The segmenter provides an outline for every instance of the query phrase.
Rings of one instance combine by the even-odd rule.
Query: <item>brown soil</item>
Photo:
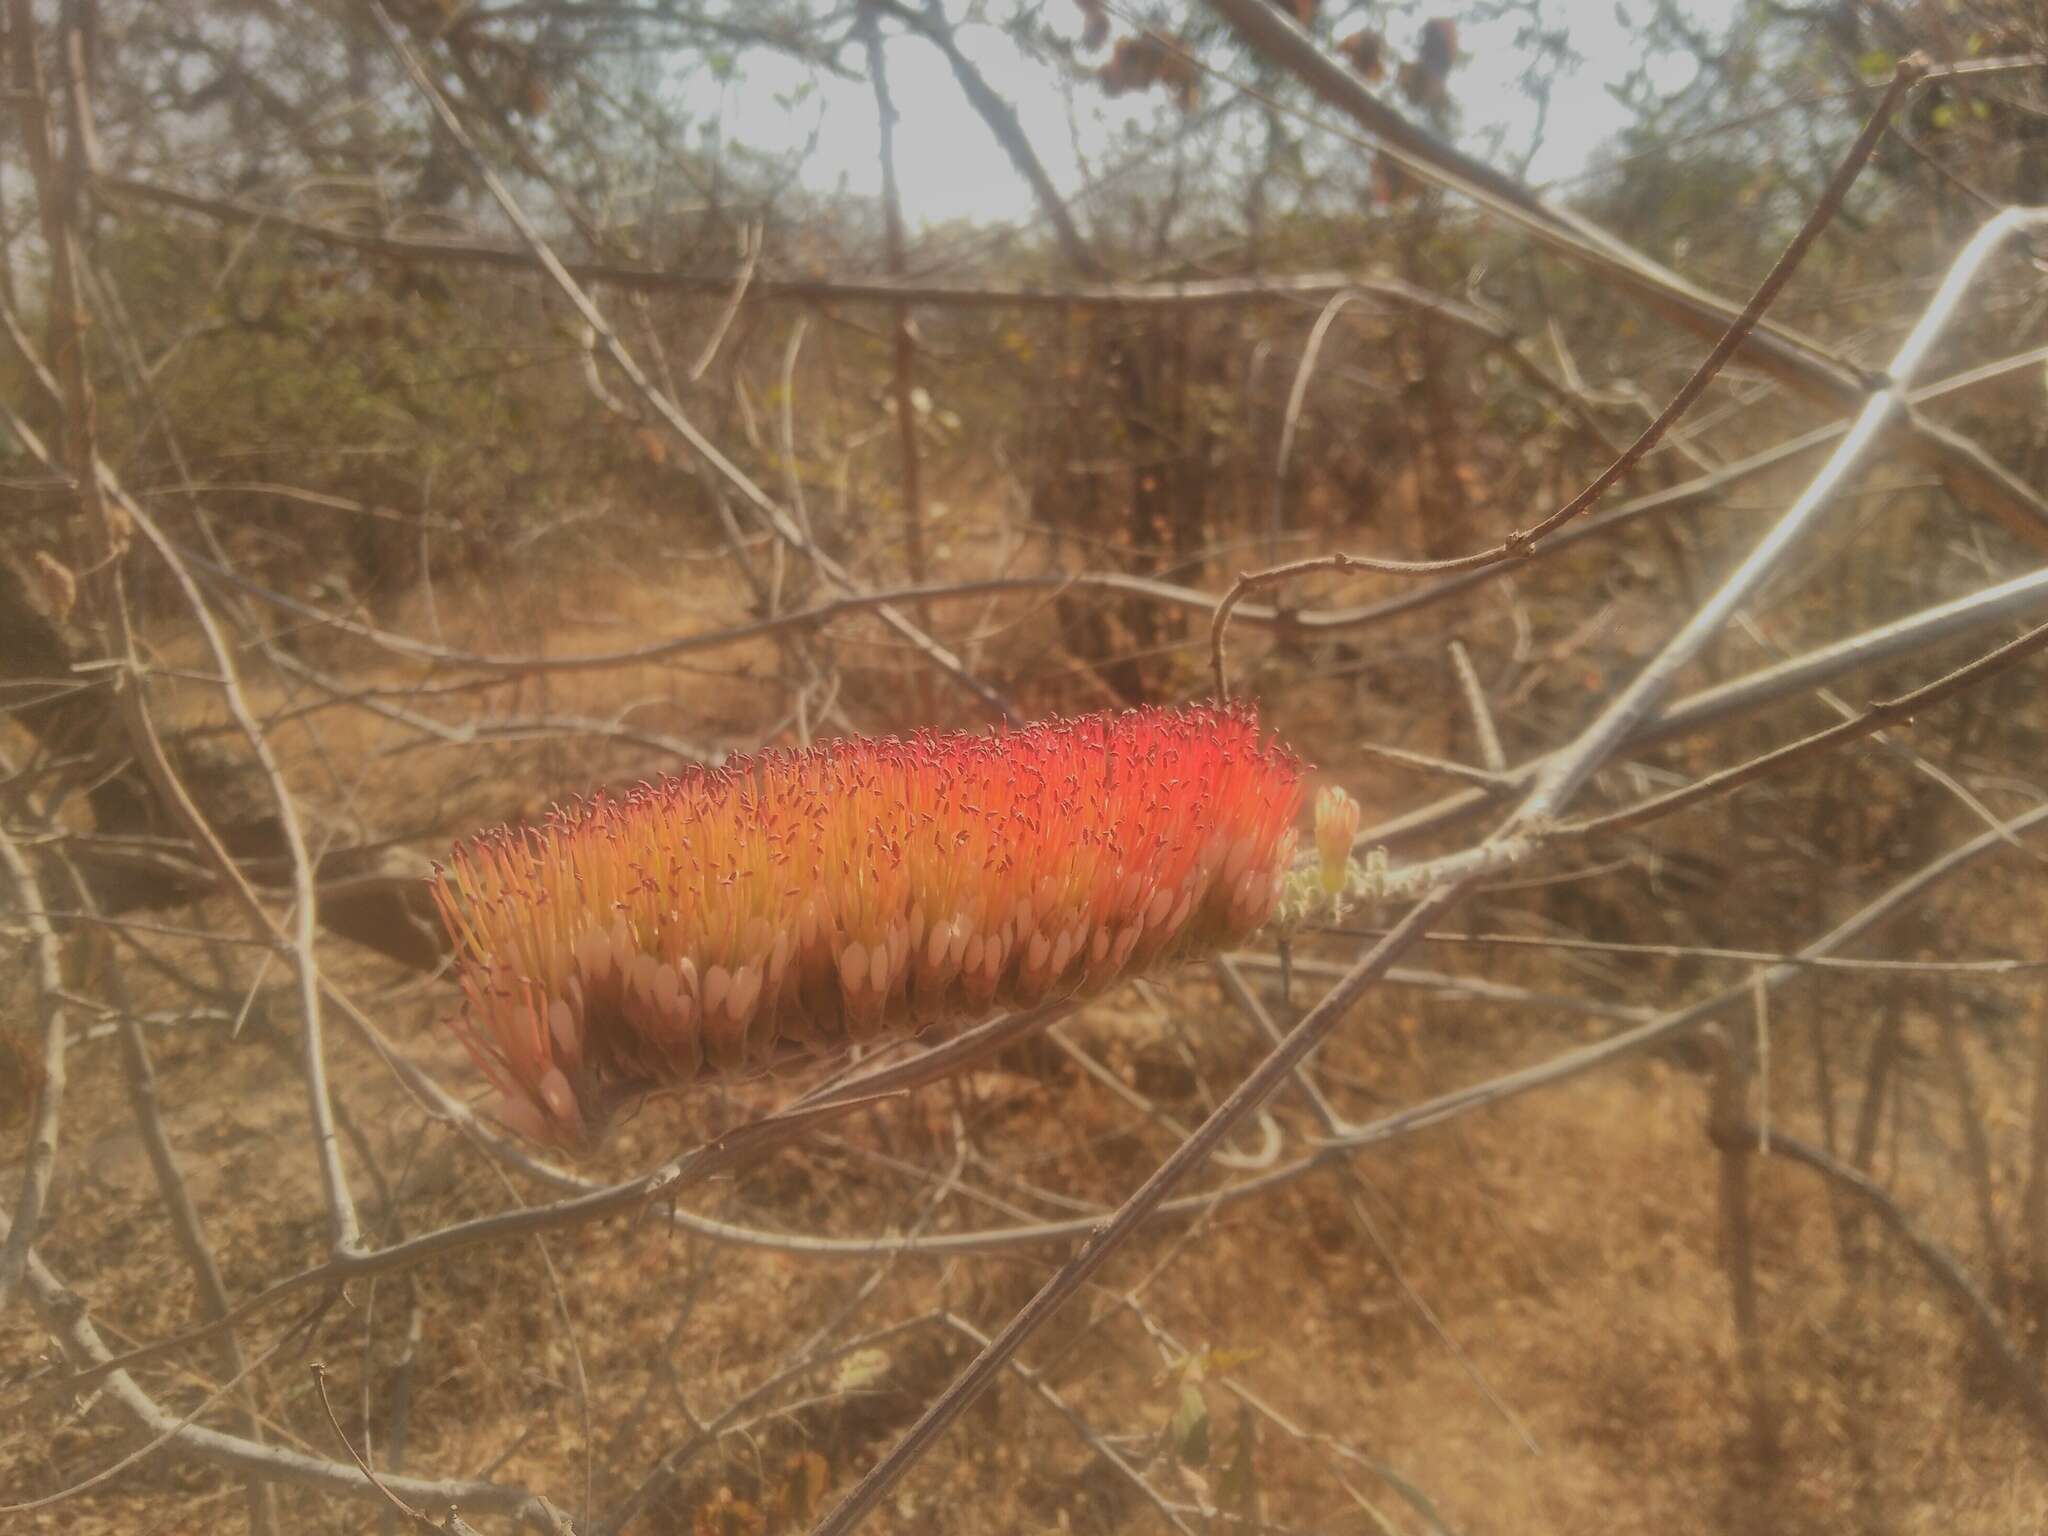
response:
[[[1236,1498],[1247,1444],[1258,1518],[1281,1531],[2010,1533],[2048,1524],[2048,1470],[2037,1438],[1916,1261],[1874,1225],[1847,1234],[1830,1190],[1808,1170],[1756,1159],[1754,1193],[1767,1386],[1780,1426],[1774,1454],[1759,1453],[1735,1344],[1702,1076],[1679,1056],[1643,1060],[1464,1119],[1359,1160],[1378,1253],[1329,1172],[1146,1233],[1025,1354],[1050,1389],[1171,1500]],[[305,1364],[325,1361],[340,1421],[361,1444],[366,1405],[381,1467],[401,1381],[410,1393],[406,1471],[520,1481],[574,1512],[608,1505],[826,1325],[840,1338],[945,1308],[992,1332],[1066,1251],[1051,1245],[967,1258],[827,1259],[674,1235],[655,1214],[466,1254],[351,1293],[259,1372],[258,1396],[273,1439],[338,1458]],[[1172,1148],[1174,1136],[1040,1041],[961,1082],[879,1107],[686,1202],[687,1209],[762,1231],[847,1238],[996,1226],[1112,1205]],[[168,1125],[234,1297],[319,1260],[323,1235],[286,999],[274,973],[240,1032],[203,1020],[152,1030]],[[873,1460],[971,1353],[963,1336],[932,1323],[810,1374],[740,1413],[745,1426],[696,1454],[633,1529],[658,1532],[791,1529],[806,1475],[841,1488]],[[128,1112],[115,1041],[88,1037],[72,1048],[57,1204],[40,1250],[118,1349],[195,1323],[195,1302]],[[1014,1377],[956,1426],[871,1528],[909,1533],[1163,1529],[1160,1515],[1040,1397]],[[1390,990],[1362,1009],[1321,1061],[1338,1108],[1354,1119],[1551,1054],[1612,1026]],[[654,765],[645,750],[527,745],[372,756],[397,735],[361,714],[322,716],[326,752],[355,768],[362,817],[378,828],[457,827]],[[337,1019],[329,1046],[338,1092],[396,1194],[386,1208],[357,1150],[348,1155],[366,1218],[416,1232],[543,1195],[509,1186],[425,1116]],[[1185,1126],[1256,1058],[1256,1039],[1204,977],[1118,994],[1068,1026],[1068,1038]],[[505,686],[490,702],[534,712],[613,714],[689,739],[737,739],[773,726],[765,648],[678,667]],[[25,1395],[54,1355],[26,1307],[0,1316],[0,1498],[34,1498],[91,1476],[140,1443],[104,1405]],[[1926,1231],[1984,1274],[1953,1108],[1935,1063],[1909,1059],[1876,1169]],[[158,1451],[101,1487],[3,1523],[21,1532],[199,1532],[243,1526],[239,1485],[208,1466]],[[594,580],[581,589],[499,595],[498,613],[544,605],[549,621],[466,620],[466,644],[612,647],[686,623],[723,594],[655,601]],[[453,991],[331,942],[322,962],[441,1081],[470,1091],[475,1074],[438,1024]],[[1807,1029],[1820,1023],[1854,1078],[1886,984],[1852,977],[1787,993],[1775,1027],[1774,1100],[1805,1104]],[[787,1081],[649,1107],[589,1170],[624,1174],[789,1094]],[[1446,949],[1426,962],[1534,985],[1669,998],[1657,974],[1580,976],[1543,957]],[[2023,1074],[1970,1038],[2001,1167],[2021,1166]],[[166,1405],[189,1411],[217,1379],[215,1355],[198,1348],[141,1376]],[[286,1530],[364,1530],[376,1509],[285,1492]],[[299,732],[279,732],[295,783],[330,801],[335,790]],[[1282,1157],[1301,1156],[1316,1130],[1300,1103],[1281,1101]],[[274,1345],[299,1315],[286,1304],[243,1332],[252,1353]],[[167,935],[149,941],[169,963],[213,976],[199,946]],[[143,1007],[176,1006],[175,990],[138,966],[126,978]],[[1988,867],[1967,891],[1994,915],[2007,878]],[[1199,1372],[1146,1332],[1146,1321],[1203,1358]],[[25,975],[4,974],[14,1016],[29,1018]],[[352,676],[406,673],[351,652]],[[1457,1349],[1403,1295],[1387,1256]],[[956,1167],[959,1192],[933,1205],[934,1184]],[[1236,1386],[1273,1411],[1262,1419],[1238,1406]],[[1995,1188],[2009,1231],[2019,1189]],[[418,1351],[401,1366],[413,1308]],[[232,932],[225,906],[200,917]]]

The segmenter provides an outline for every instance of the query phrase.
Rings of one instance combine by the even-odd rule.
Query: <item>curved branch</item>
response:
[[[113,1361],[81,1298],[64,1286],[31,1249],[25,1265],[26,1291],[40,1318],[74,1367],[102,1381],[106,1394],[145,1432],[246,1476],[295,1483],[373,1501],[385,1496],[360,1469],[281,1447],[260,1444],[181,1419],[162,1407]],[[521,1488],[481,1481],[427,1479],[394,1475],[377,1480],[392,1492],[422,1506],[513,1514],[549,1530],[567,1532],[567,1521],[546,1500]]]
[[[1687,281],[1584,217],[1544,199],[1523,183],[1488,166],[1408,122],[1300,28],[1282,8],[1257,0],[1207,0],[1252,49],[1299,78],[1314,94],[1364,127],[1383,149],[1420,177],[1467,198],[1559,251],[1576,264],[1609,276],[1665,319],[1703,338],[1717,338],[1738,319],[1737,307]],[[1915,420],[1910,423],[1917,452],[1936,467],[1962,500],[1991,511],[2016,532],[2036,543],[2048,542],[2048,502],[1966,438],[1948,429]],[[1857,403],[1871,383],[1860,371],[1811,339],[1776,324],[1759,324],[1743,342],[1742,356],[1808,398],[1838,407]]]
[[[1714,1129],[1716,1143],[1764,1153],[1805,1167],[1861,1199],[1911,1251],[1937,1285],[1956,1306],[1998,1368],[1999,1374],[2025,1411],[2036,1435],[2048,1442],[2048,1391],[2006,1334],[1995,1309],[1953,1255],[1919,1230],[1905,1210],[1871,1178],[1810,1143],[1785,1134],[1773,1124],[1767,1137],[1754,1124],[1736,1123]]]

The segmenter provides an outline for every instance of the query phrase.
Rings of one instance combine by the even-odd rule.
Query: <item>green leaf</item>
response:
[[[1895,59],[1889,52],[1880,49],[1867,52],[1858,59],[1858,69],[1863,75],[1873,77],[1887,77],[1893,73],[1895,66]]]
[[[1256,1420],[1250,1406],[1241,1403],[1229,1461],[1224,1469],[1217,1485],[1217,1496],[1221,1509],[1249,1521],[1256,1518],[1257,1487],[1255,1461]]]
[[[1445,1523],[1432,1501],[1425,1493],[1386,1464],[1377,1462],[1372,1464],[1375,1471],[1421,1515],[1433,1536],[1456,1536],[1455,1532]]]
[[[1205,1398],[1197,1386],[1188,1381],[1181,1388],[1179,1405],[1169,1426],[1170,1436],[1176,1458],[1185,1464],[1197,1467],[1206,1466],[1210,1455],[1210,1422]]]

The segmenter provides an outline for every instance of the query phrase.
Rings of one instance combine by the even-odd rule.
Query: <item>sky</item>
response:
[[[891,40],[887,65],[899,116],[897,161],[906,217],[915,227],[959,219],[1004,223],[1029,214],[1033,197],[966,101],[939,51],[918,38]],[[773,154],[800,148],[816,130],[818,139],[802,178],[815,189],[873,193],[879,185],[877,128],[872,93],[864,83],[825,78],[793,106],[789,97],[813,77],[789,61],[759,55],[725,99],[724,126],[729,139]],[[1551,0],[1547,9],[1583,61],[1556,83],[1543,144],[1527,173],[1537,183],[1572,177],[1587,169],[1600,147],[1627,124],[1627,114],[1607,90],[1643,62],[1660,90],[1678,89],[1693,73],[1690,59],[1665,56],[1642,60],[1637,37],[1619,21],[1630,0]],[[1484,153],[1503,128],[1506,155],[1520,157],[1536,121],[1536,107],[1518,85],[1529,56],[1515,47],[1516,21],[1472,22],[1451,2],[1439,13],[1460,20],[1460,59],[1451,81],[1464,146]],[[1068,194],[1084,179],[1065,97],[1047,67],[1025,56],[996,28],[964,26],[957,35],[961,48],[1014,107],[1059,189]],[[1109,154],[1126,122],[1143,110],[1087,89],[1076,94],[1080,142],[1092,157]],[[1688,0],[1683,8],[1698,28],[1715,34],[1725,27],[1737,0]],[[1079,7],[1055,2],[1046,11],[1052,24],[1079,23]],[[1412,55],[1414,38],[1396,29],[1391,39],[1402,56]]]

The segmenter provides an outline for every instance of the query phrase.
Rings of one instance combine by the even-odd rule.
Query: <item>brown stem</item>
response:
[[[1876,702],[1867,710],[1826,729],[1727,770],[1624,809],[1560,827],[1558,833],[1578,835],[1624,830],[1657,819],[1794,765],[1821,752],[1879,732],[1896,723],[1911,724],[1918,711],[1937,705],[2048,646],[2048,623],[2039,626],[1941,678],[1897,698]]]
[[[1896,1201],[1867,1176],[1806,1142],[1773,1131],[1767,1148],[1769,1155],[1805,1166],[1853,1196],[1910,1249],[1933,1280],[1956,1305],[1997,1367],[2037,1435],[2048,1442],[2048,1390],[2024,1361],[2003,1328],[1995,1310],[1953,1256],[1922,1233]],[[1755,1147],[1760,1130],[1751,1123],[1728,1127],[1729,1136]]]
[[[1268,0],[1206,0],[1251,48],[1366,129],[1377,148],[1426,180],[1464,196],[1495,216],[1524,230],[1669,321],[1701,337],[1719,336],[1736,320],[1736,307],[1650,259],[1586,218],[1543,198],[1521,181],[1495,170],[1408,121]],[[1958,498],[1997,517],[2034,543],[2048,541],[2048,502],[1973,441],[1940,424],[1916,418],[1909,421],[1909,444],[1917,456],[1936,467]],[[1746,360],[1805,397],[1843,407],[1867,392],[1870,382],[1862,371],[1808,338],[1776,325],[1759,325],[1742,344]],[[1924,59],[1916,64],[1919,75],[1929,74]]]
[[[1865,1077],[1852,1144],[1851,1163],[1860,1171],[1868,1173],[1875,1155],[1887,1090],[1903,1032],[1903,1004],[1897,988],[1888,992],[1885,1015],[1866,1061]]]
[[[1833,221],[1847,192],[1867,162],[1898,104],[1927,71],[1926,61],[1916,55],[1898,62],[1891,84],[1802,225],[1742,309],[1719,332],[1706,357],[1635,440],[1581,491],[1529,528],[1512,530],[1499,543],[1472,554],[1442,559],[1388,560],[1339,554],[1242,574],[1217,610],[1210,640],[1218,697],[1228,697],[1224,641],[1231,610],[1245,593],[1317,569],[1359,569],[1395,575],[1445,575],[1515,560],[1591,507],[1653,448],[1697,400],[1754,332],[1821,232]],[[1447,468],[1439,466],[1439,477],[1454,481]],[[1441,494],[1454,495],[1455,487],[1447,483]]]
[[[1955,1095],[1957,1113],[1990,1276],[1990,1295],[1993,1305],[2002,1311],[2011,1297],[2011,1278],[1994,1195],[1992,1153],[1979,1106],[1962,1031],[1950,1007],[1943,1007],[1938,1026],[1939,1041]]]
[[[570,303],[595,338],[598,349],[663,423],[730,486],[778,539],[807,558],[824,578],[843,590],[857,589],[849,572],[828,556],[790,516],[685,416],[675,401],[656,387],[641,365],[624,347],[610,323],[566,269],[530,217],[488,163],[379,0],[366,0],[366,10],[434,115],[460,149],[472,173],[515,228],[530,254]],[[999,714],[1012,714],[1008,700],[975,676],[952,653],[892,605],[880,605],[876,612],[891,629],[961,686]]]
[[[1069,266],[1086,277],[1101,278],[1107,274],[1089,247],[1026,134],[1014,108],[993,89],[972,62],[961,51],[937,7],[921,13],[890,0],[868,0],[877,9],[886,10],[942,51],[965,97],[1030,186],[1044,214],[1053,227]]]
[[[918,439],[915,366],[916,350],[911,308],[904,302],[891,308],[893,359],[892,388],[896,411],[907,562],[912,583],[921,586],[927,579],[921,456]],[[895,155],[895,133],[899,117],[890,90],[884,44],[875,11],[865,10],[862,23],[867,61],[877,107],[885,237],[885,263],[892,281],[902,282],[907,270],[905,236]],[[931,720],[934,704],[929,674],[919,671],[917,703],[921,719]],[[920,604],[912,610],[922,627],[931,628],[930,607]]]
[[[1779,1443],[1776,1416],[1769,1393],[1766,1356],[1761,1336],[1751,1194],[1752,1157],[1759,1145],[1759,1135],[1740,1136],[1733,1133],[1746,1119],[1749,1071],[1746,1053],[1717,1028],[1707,1035],[1716,1057],[1709,1135],[1719,1150],[1718,1188],[1724,1262],[1728,1270],[1741,1367],[1749,1388],[1752,1438],[1759,1459],[1774,1460]]]
[[[118,964],[108,968],[113,998],[119,1011],[117,1026],[124,1073],[131,1110],[179,1249],[193,1278],[202,1314],[210,1322],[224,1322],[230,1310],[229,1298],[200,1214],[183,1177],[161,1115],[158,1082],[145,1035],[129,1001]],[[255,1445],[267,1440],[253,1387],[246,1381],[251,1367],[236,1331],[230,1327],[222,1331],[216,1349],[225,1378],[239,1383],[235,1390],[237,1431]],[[266,1481],[253,1477],[246,1479],[245,1496],[253,1533],[268,1533],[278,1529],[275,1489]],[[90,904],[90,892],[75,870],[70,870],[73,886],[81,901]]]
[[[2025,1192],[2024,1225],[2032,1300],[2037,1319],[2032,1335],[2031,1351],[2037,1360],[2048,1353],[2048,1327],[2041,1326],[2042,1319],[2048,1316],[2048,1009],[2037,1010],[2037,1032],[2028,1179]]]

